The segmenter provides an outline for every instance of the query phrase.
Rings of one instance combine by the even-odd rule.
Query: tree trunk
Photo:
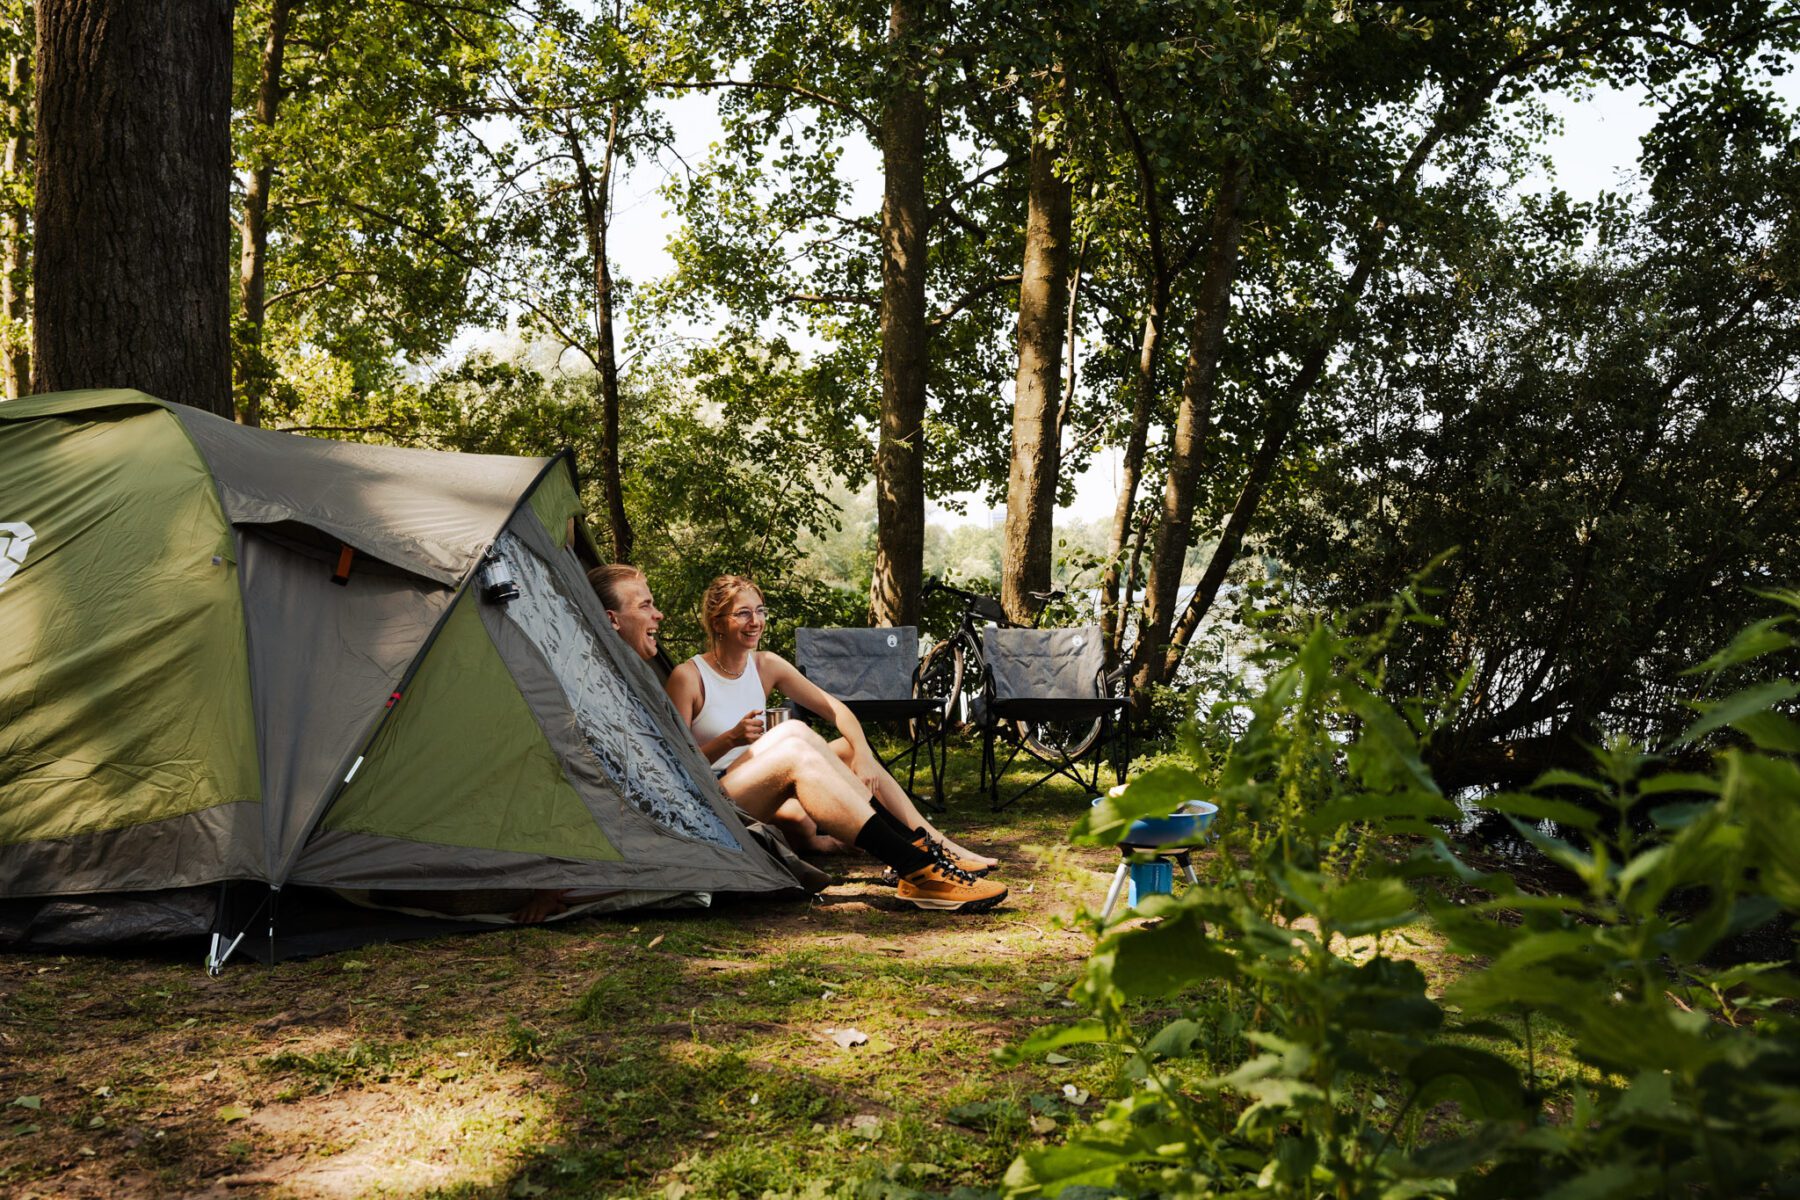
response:
[[[240,402],[237,417],[244,425],[261,425],[263,403],[269,375],[262,353],[266,292],[267,218],[274,169],[266,146],[258,149],[247,179],[241,238],[239,282],[239,310],[245,343],[240,361],[238,386]],[[297,0],[272,0],[268,33],[263,50],[254,119],[261,135],[274,127],[284,90],[280,82],[290,17]]]
[[[37,90],[35,232],[35,384],[43,390],[95,387],[131,387],[228,417],[232,414],[228,265],[232,40],[230,0],[40,0],[37,13]]]
[[[1354,267],[1335,303],[1315,325],[1315,338],[1292,382],[1270,407],[1265,430],[1236,503],[1200,581],[1180,617],[1164,657],[1160,678],[1171,678],[1204,613],[1211,607],[1235,558],[1307,395],[1322,377],[1325,367],[1381,258],[1388,228],[1384,217],[1374,214],[1358,242]],[[1487,100],[1505,76],[1500,72],[1472,87],[1470,93],[1446,104],[1394,178],[1390,190],[1397,195],[1411,186],[1437,145],[1447,133]]]
[[[920,608],[925,515],[923,426],[926,409],[927,335],[925,300],[928,218],[924,187],[927,105],[913,60],[921,23],[921,0],[891,0],[889,50],[890,77],[882,107],[880,136],[883,165],[881,340],[882,411],[875,468],[877,507],[877,550],[871,589],[871,613],[877,625],[917,625]]]
[[[566,134],[577,170],[595,290],[596,351],[594,356],[602,406],[601,474],[614,562],[629,562],[635,539],[624,505],[619,449],[620,406],[614,324],[613,285],[608,258],[611,186],[619,115],[616,102],[609,113],[608,137],[598,178],[591,173],[576,130],[571,125]]]
[[[1160,354],[1164,311],[1163,289],[1153,282],[1151,299],[1141,338],[1131,428],[1122,458],[1120,484],[1108,546],[1108,563],[1102,577],[1102,635],[1109,665],[1119,660],[1126,626],[1125,611],[1129,604],[1135,575],[1136,553],[1132,554],[1132,568],[1124,573],[1121,594],[1121,564],[1132,539],[1132,518],[1147,445],[1148,432],[1155,406],[1157,360]]]
[[[1150,559],[1145,609],[1134,651],[1133,690],[1141,693],[1148,684],[1165,682],[1163,653],[1175,615],[1183,566],[1192,536],[1192,513],[1204,452],[1238,259],[1241,197],[1244,184],[1242,169],[1234,164],[1223,173],[1213,215],[1208,258],[1192,320],[1180,407],[1171,448],[1161,519],[1156,528]]]
[[[0,396],[11,399],[31,393],[30,312],[28,293],[31,272],[30,185],[32,172],[30,146],[31,98],[31,53],[28,45],[19,44],[7,58],[7,133],[0,184],[5,189],[3,210],[0,214],[0,328]],[[22,30],[17,33],[21,44],[27,35]]]
[[[1028,625],[1042,604],[1030,594],[1049,590],[1052,572],[1052,540],[1057,479],[1060,467],[1060,414],[1064,309],[1066,305],[1072,196],[1069,184],[1056,176],[1057,151],[1037,136],[1030,149],[1028,212],[1018,320],[1019,363],[1016,378],[1003,559],[1002,602],[1009,619]]]

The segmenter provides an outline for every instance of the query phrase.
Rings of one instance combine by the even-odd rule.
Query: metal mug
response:
[[[765,732],[787,719],[790,714],[785,707],[765,708],[763,715]]]

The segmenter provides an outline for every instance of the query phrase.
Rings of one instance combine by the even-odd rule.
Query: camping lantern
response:
[[[483,600],[489,603],[504,604],[519,597],[520,592],[507,563],[491,550],[483,559],[480,566],[478,582]]]

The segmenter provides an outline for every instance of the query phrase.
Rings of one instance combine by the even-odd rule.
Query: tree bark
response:
[[[607,508],[613,561],[628,563],[636,540],[625,509],[619,453],[620,404],[614,322],[613,284],[608,257],[611,189],[619,115],[616,102],[609,111],[608,137],[598,178],[590,169],[576,130],[571,125],[566,134],[576,167],[595,290],[595,361],[601,398],[602,424],[600,452],[602,487]]]
[[[37,12],[37,187],[35,199],[35,385],[43,390],[95,387],[131,387],[228,417],[232,415],[228,264],[232,39],[230,0],[41,0]]]
[[[1040,137],[1034,137],[1030,152],[1027,223],[1018,320],[1019,365],[1016,374],[1002,576],[1002,604],[1010,620],[1029,625],[1042,603],[1030,594],[1049,590],[1052,573],[1052,541],[1057,478],[1060,470],[1062,345],[1064,310],[1067,300],[1072,197],[1070,185],[1056,175],[1058,153]],[[1034,112],[1034,125],[1041,126],[1041,115]],[[1054,96],[1045,96],[1042,103],[1054,103]]]
[[[10,399],[31,393],[30,310],[28,295],[31,271],[29,189],[32,170],[29,132],[32,106],[30,98],[32,65],[30,49],[22,45],[7,57],[7,133],[1,170],[5,188],[4,212],[0,216],[0,321],[4,322],[0,345],[0,395]]]
[[[1133,687],[1140,695],[1148,684],[1164,682],[1162,654],[1174,619],[1182,571],[1192,536],[1192,514],[1204,453],[1239,254],[1243,167],[1233,164],[1223,172],[1213,214],[1209,252],[1191,324],[1182,394],[1166,479],[1162,512],[1153,540],[1146,589],[1146,604],[1134,650]]]
[[[927,107],[912,47],[922,25],[922,0],[891,0],[888,44],[890,73],[882,106],[880,136],[883,165],[881,340],[882,410],[875,468],[877,508],[877,549],[871,588],[871,614],[876,625],[917,625],[920,610],[925,514],[924,489],[924,421],[926,406],[928,328],[925,307],[928,214],[924,186]]]
[[[239,311],[245,339],[238,383],[240,402],[237,415],[242,424],[260,426],[267,375],[261,356],[266,313],[267,219],[274,168],[266,149],[259,150],[247,178],[241,237],[239,284]],[[262,54],[254,120],[263,133],[273,129],[284,93],[281,80],[290,16],[298,0],[272,0],[268,33]]]
[[[1121,461],[1121,476],[1108,547],[1108,563],[1102,577],[1102,635],[1109,664],[1118,662],[1126,626],[1125,613],[1135,579],[1137,556],[1133,551],[1131,567],[1122,573],[1121,564],[1132,539],[1132,518],[1147,445],[1148,431],[1155,408],[1157,363],[1161,349],[1166,290],[1153,280],[1151,298],[1141,337],[1131,427]]]

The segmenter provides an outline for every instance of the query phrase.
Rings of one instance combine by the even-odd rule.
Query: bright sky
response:
[[[1565,128],[1548,146],[1556,181],[1576,199],[1590,199],[1604,189],[1627,190],[1636,163],[1641,136],[1652,127],[1654,116],[1641,90],[1605,90],[1584,101],[1556,100],[1551,107]],[[677,226],[659,189],[665,177],[661,168],[641,168],[620,182],[610,240],[616,273],[632,280],[648,280],[667,274],[674,266],[666,244]],[[668,107],[680,156],[691,165],[698,165],[720,133],[712,98],[696,92]],[[1059,515],[1080,520],[1110,519],[1117,495],[1118,451],[1109,449],[1096,456],[1078,476],[1075,503]],[[867,147],[847,153],[844,166],[857,182],[857,194],[871,210],[879,204],[880,191],[879,161]],[[966,517],[931,505],[929,520],[952,524],[968,521],[991,522],[1001,519],[1002,510],[991,509],[970,495]],[[1790,73],[1782,82],[1782,93],[1800,107],[1800,77]]]

